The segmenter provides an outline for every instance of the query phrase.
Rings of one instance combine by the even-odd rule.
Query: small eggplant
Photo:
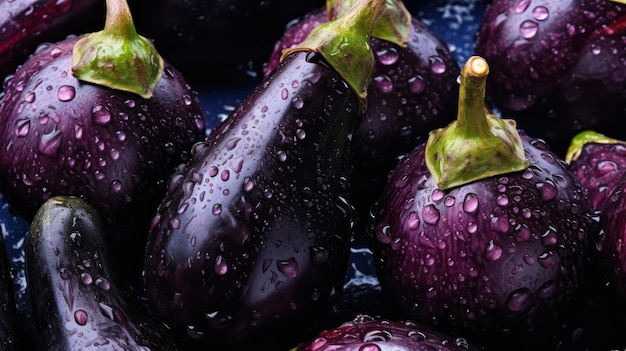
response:
[[[148,37],[154,40],[155,45],[164,58],[180,69],[184,76],[193,83],[229,83],[242,67],[255,72],[260,71],[261,63],[271,52],[273,43],[278,39],[288,22],[303,15],[309,11],[323,5],[324,0],[136,0],[130,2],[135,14],[137,28]]]
[[[14,292],[12,276],[12,267],[6,249],[6,243],[4,237],[4,233],[0,231],[0,350],[7,351],[19,350],[21,345],[19,338],[17,307]]]
[[[150,43],[136,33],[125,1],[108,1],[108,13],[104,31],[78,37],[71,37],[59,42],[41,46],[15,73],[6,83],[0,106],[0,185],[4,199],[16,214],[29,221],[45,200],[56,195],[80,195],[95,206],[110,230],[110,241],[115,248],[125,250],[127,245],[139,254],[119,254],[132,260],[135,266],[140,267],[149,224],[164,193],[167,180],[178,164],[187,160],[192,144],[205,139],[205,113],[196,95],[174,67],[162,61]],[[129,52],[120,52],[119,46],[125,46]]]
[[[406,21],[407,32],[402,34],[404,42],[398,43],[376,37],[378,33],[374,33],[370,43],[376,59],[373,79],[368,88],[368,108],[353,135],[351,150],[352,173],[350,198],[357,211],[356,234],[364,233],[371,206],[375,202],[398,158],[426,140],[429,131],[447,125],[455,119],[458,94],[457,78],[460,70],[458,63],[444,42],[423,23],[407,12],[400,20]],[[274,50],[264,66],[265,77],[276,66],[283,51],[302,42],[313,28],[330,20],[333,1],[328,1],[329,6],[309,13],[286,29],[284,35],[275,45]]]
[[[209,136],[206,142],[195,145],[191,159],[172,176],[167,193],[154,219],[148,242],[145,264],[145,286],[150,307],[189,341],[230,350],[259,350],[286,349],[313,332],[341,294],[348,262],[354,212],[348,200],[349,172],[347,162],[350,137],[366,102],[366,87],[371,78],[374,60],[369,44],[370,35],[386,0],[361,0],[343,15],[312,32],[303,46],[286,53],[281,63]]]
[[[469,345],[467,340],[461,337],[454,337],[428,327],[409,320],[398,321],[382,319],[365,315],[359,315],[351,321],[329,330],[324,331],[311,340],[296,347],[292,351],[329,351],[333,350],[354,351],[466,351],[479,349]]]
[[[104,21],[105,12],[101,1],[93,0],[69,1],[47,0],[28,0],[24,1],[0,0],[0,76],[3,77],[15,71],[18,65],[23,63],[39,44],[52,41],[54,42],[62,40],[69,35],[96,30]]]
[[[484,96],[489,67],[483,58],[473,55],[462,68],[458,119],[445,128],[432,131],[427,142],[417,147],[398,163],[380,199],[374,224],[376,229],[372,244],[382,288],[398,301],[412,319],[467,333],[492,346],[503,340],[506,347],[528,346],[534,334],[540,340],[550,340],[582,300],[591,248],[590,239],[597,229],[592,210],[580,184],[569,171],[565,162],[550,150],[542,140],[536,139],[517,129],[514,120],[500,118],[486,111]]]
[[[622,139],[626,137],[622,124],[626,102],[626,67],[622,61],[626,48],[623,44],[625,29],[626,5],[608,0],[564,0],[542,1],[494,0],[486,10],[475,39],[475,53],[484,57],[490,64],[493,73],[488,80],[487,98],[506,115],[516,119],[520,127],[547,141],[553,151],[563,158],[572,137],[582,130],[593,129],[601,133],[620,133],[612,136]]]
[[[106,232],[99,216],[93,207],[78,197],[59,196],[47,200],[35,215],[25,241],[26,273],[32,305],[37,350],[63,351],[68,350],[118,350],[135,351],[178,350],[168,336],[165,326],[150,317],[137,298],[118,287],[115,275],[111,268],[112,258],[105,244]]]

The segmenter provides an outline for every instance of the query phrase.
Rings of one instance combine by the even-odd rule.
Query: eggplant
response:
[[[20,350],[21,343],[16,301],[14,294],[14,289],[12,277],[13,269],[10,262],[6,248],[4,233],[0,230],[0,350],[5,351]]]
[[[92,0],[70,1],[44,0],[28,0],[24,1],[0,0],[0,76],[4,77],[14,72],[18,65],[24,62],[33,51],[42,43],[62,40],[69,35],[97,30],[104,22],[104,8],[101,1]]]
[[[467,340],[461,337],[454,337],[431,328],[409,320],[389,320],[367,315],[358,315],[352,320],[332,329],[323,331],[313,339],[298,346],[292,351],[329,351],[333,350],[356,351],[374,350],[379,351],[448,351],[477,350],[479,349],[469,344]]]
[[[457,120],[446,127],[432,131],[427,142],[417,147],[397,164],[379,200],[373,221],[375,229],[372,248],[382,289],[403,308],[411,319],[452,331],[462,332],[471,340],[478,340],[495,349],[520,349],[539,346],[544,349],[555,349],[561,328],[569,327],[583,303],[592,247],[592,238],[598,230],[593,211],[581,185],[569,170],[565,161],[549,149],[546,143],[519,130],[514,120],[499,118],[485,108],[485,88],[489,66],[481,56],[469,57],[462,69]]]
[[[34,320],[33,329],[36,342],[35,350],[134,350],[138,351],[159,350],[178,350],[177,345],[173,344],[164,325],[151,317],[136,298],[118,285],[117,278],[111,264],[115,257],[110,255],[106,242],[107,234],[103,223],[95,208],[81,198],[72,196],[56,196],[47,200],[36,213],[26,236],[25,245],[26,273]]]
[[[135,13],[137,28],[148,37],[153,39],[158,50],[167,60],[180,69],[184,76],[193,83],[228,84],[236,77],[240,79],[249,77],[239,76],[240,72],[257,74],[261,69],[261,62],[270,54],[273,45],[289,22],[324,4],[324,0],[218,0],[132,0],[131,6]]]
[[[316,331],[316,327],[341,294],[349,256],[352,235],[353,211],[348,198],[349,174],[347,162],[350,137],[366,102],[366,87],[371,78],[374,58],[368,43],[371,32],[385,1],[362,0],[335,21],[317,29],[302,46],[286,53],[280,65],[241,102],[222,124],[213,130],[205,142],[196,144],[190,161],[182,165],[171,178],[167,193],[153,221],[147,244],[144,277],[149,306],[175,330],[179,331],[184,343],[228,350],[272,350],[290,347]]]
[[[404,46],[375,36],[371,39],[372,50],[375,54],[376,61],[373,79],[368,88],[368,108],[353,135],[351,160],[352,172],[350,197],[357,211],[356,234],[365,234],[365,226],[370,210],[380,193],[399,157],[409,152],[416,146],[425,141],[429,131],[447,125],[455,119],[457,110],[458,86],[456,79],[460,71],[459,64],[441,38],[407,11],[406,15],[407,27],[411,29],[404,34]],[[321,8],[309,13],[300,20],[291,24],[285,31],[284,35],[275,45],[273,52],[264,66],[264,75],[267,76],[276,65],[283,51],[300,43],[313,28],[328,21],[331,14],[327,8]]]
[[[626,135],[621,127],[626,103],[625,92],[626,70],[622,62],[625,46],[621,44],[625,29],[623,22],[626,15],[626,5],[607,0],[562,0],[538,2],[511,0],[494,0],[486,10],[475,37],[475,53],[485,58],[490,64],[493,73],[489,78],[487,88],[487,98],[501,110],[502,114],[516,119],[520,127],[547,141],[553,151],[563,158],[572,136],[586,129],[591,129],[622,140]]]
[[[44,44],[7,80],[0,104],[0,143],[2,150],[0,157],[0,189],[11,210],[26,221],[30,221],[39,207],[49,198],[56,195],[79,195],[95,205],[109,229],[109,243],[121,253],[120,265],[132,264],[139,275],[143,258],[143,250],[150,222],[164,193],[167,180],[178,164],[188,159],[192,145],[206,137],[205,114],[196,94],[176,69],[161,58],[150,43],[135,32],[127,5],[124,1],[107,1],[108,16],[104,31],[78,37],[74,36],[55,43]],[[125,53],[107,46],[124,43],[130,52]],[[109,33],[125,33],[121,39]],[[102,40],[102,36],[112,38],[115,43]],[[109,52],[114,57],[101,57]]]

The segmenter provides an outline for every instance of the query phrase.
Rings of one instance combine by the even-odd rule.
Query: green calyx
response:
[[[459,103],[457,119],[446,127],[434,130],[430,132],[425,151],[426,164],[438,186],[444,190],[496,175],[504,174],[522,170],[529,166],[529,162],[525,156],[521,139],[514,120],[508,119],[502,119],[488,112],[485,106],[485,93],[487,76],[489,72],[488,64],[482,57],[474,56],[469,58],[462,68],[460,79]]]
[[[72,73],[77,79],[111,88],[135,93],[146,99],[152,98],[154,88],[163,74],[164,61],[151,42],[137,33],[126,0],[106,0],[107,7],[105,28],[101,31],[85,35],[76,43],[73,49],[73,60]]]
[[[401,47],[407,47],[408,43],[408,39],[411,32],[411,26],[412,16],[401,0],[387,0],[383,7],[381,15],[372,33],[372,37],[391,42]],[[326,0],[326,8],[329,20],[336,18],[350,8],[356,0]]]
[[[365,112],[367,105],[367,88],[372,78],[375,61],[370,45],[371,35],[382,13],[387,0],[355,0],[355,4],[336,18],[320,25],[313,29],[305,41],[298,46],[285,50],[282,54],[282,58],[295,51],[312,51],[318,53],[338,72],[359,98],[360,112]]]
[[[568,164],[573,161],[577,160],[581,153],[583,148],[587,144],[591,143],[602,144],[622,144],[626,145],[626,141],[622,141],[617,139],[611,138],[603,134],[590,130],[587,130],[580,132],[573,137],[568,148],[565,158],[565,160]]]

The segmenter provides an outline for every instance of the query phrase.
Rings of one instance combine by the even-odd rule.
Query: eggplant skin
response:
[[[205,114],[197,95],[170,64],[166,63],[163,76],[154,89],[154,96],[150,99],[142,99],[137,95],[80,81],[71,75],[72,49],[78,37],[71,37],[59,42],[42,45],[5,83],[5,89],[0,105],[0,188],[5,199],[14,213],[28,221],[48,198],[57,195],[81,196],[96,208],[108,229],[110,245],[121,250],[128,246],[134,248],[120,257],[137,259],[136,265],[140,267],[143,254],[133,255],[133,250],[142,252],[150,222],[164,194],[167,180],[177,166],[188,159],[192,145],[206,138]]]
[[[541,1],[493,0],[487,8],[475,37],[475,53],[485,58],[490,66],[487,90],[487,98],[499,108],[506,117],[516,119],[520,128],[527,130],[533,136],[545,139],[556,154],[564,156],[570,140],[577,133],[585,129],[593,129],[619,139],[626,139],[626,134],[621,127],[626,103],[624,88],[626,84],[626,68],[622,61],[625,47],[621,41],[625,30],[623,23],[626,12],[626,6],[613,1],[597,0],[561,0]]]
[[[356,316],[352,321],[346,322],[337,327],[322,332],[313,339],[298,346],[294,351],[330,351],[334,350],[351,351],[376,350],[381,351],[477,351],[478,349],[469,344],[467,340],[461,337],[454,337],[410,320],[390,320],[361,314]]]
[[[491,343],[513,338],[528,347],[533,335],[542,340],[551,338],[553,333],[580,310],[580,304],[588,288],[587,281],[592,264],[593,240],[599,229],[592,209],[580,184],[569,171],[566,163],[550,150],[542,140],[531,138],[522,132],[522,140],[530,166],[523,171],[488,178],[444,191],[436,186],[425,164],[423,144],[399,162],[381,197],[375,223],[376,229],[372,245],[381,286],[407,311],[410,318],[458,331],[462,330]]]
[[[101,29],[104,24],[105,7],[102,1],[91,0],[71,1],[43,0],[22,0],[18,1],[2,0],[0,4],[0,51],[0,77],[4,77],[14,72],[17,66],[25,61],[37,46],[45,42],[53,42],[63,40],[69,35],[76,35]]]
[[[191,160],[173,174],[167,193],[154,219],[147,246],[144,278],[150,307],[176,329],[208,347],[222,344],[225,350],[270,350],[291,347],[311,332],[339,298],[342,291],[349,256],[353,210],[347,200],[349,135],[357,122],[358,106],[356,96],[335,71],[327,66],[317,54],[301,51],[292,54],[239,105],[231,115],[210,134],[207,142],[196,144]]]
[[[124,290],[118,287],[115,274],[111,269],[111,259],[104,240],[106,235],[102,222],[92,206],[80,198],[63,196],[50,198],[40,208],[33,220],[25,240],[26,274],[32,306],[37,350],[63,351],[68,350],[125,350],[129,351],[168,350],[179,350],[170,340],[164,325],[150,318],[137,299]]]
[[[370,208],[378,197],[399,157],[407,153],[424,141],[431,130],[445,126],[456,118],[458,95],[458,84],[456,80],[460,72],[459,65],[447,46],[430,28],[413,16],[406,49],[377,38],[371,38],[371,47],[376,59],[373,79],[368,88],[368,108],[353,135],[351,150],[352,175],[351,180],[351,200],[358,213],[356,233],[365,236],[365,224],[369,218]],[[279,41],[275,44],[274,49],[264,66],[264,72],[266,76],[276,67],[284,50],[302,42],[313,28],[328,21],[327,8],[320,8],[308,13],[302,19],[291,23]]]

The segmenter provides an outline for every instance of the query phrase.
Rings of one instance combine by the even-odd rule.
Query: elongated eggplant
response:
[[[191,159],[173,175],[150,232],[145,265],[145,284],[151,308],[189,339],[196,338],[198,343],[231,350],[269,350],[289,347],[315,331],[318,324],[341,294],[348,261],[353,219],[353,211],[348,199],[348,152],[350,136],[364,108],[366,87],[371,77],[374,59],[368,42],[384,1],[360,1],[343,16],[312,33],[304,46],[287,53],[275,71],[258,86],[209,137],[207,141],[194,147]]]
[[[26,271],[33,312],[36,346],[38,350],[62,351],[67,350],[134,350],[138,351],[178,349],[171,341],[163,324],[151,318],[146,310],[139,304],[139,300],[117,284],[117,278],[111,268],[112,259],[105,243],[106,232],[98,214],[92,206],[78,197],[53,197],[43,204],[32,221],[25,243]]]
[[[373,36],[371,44],[376,60],[373,79],[368,88],[368,108],[353,135],[351,162],[353,173],[351,180],[351,200],[357,211],[357,234],[365,233],[365,226],[369,216],[370,208],[378,197],[391,171],[401,155],[409,152],[416,146],[425,141],[429,131],[446,125],[454,120],[457,110],[455,102],[458,96],[458,85],[456,81],[460,70],[459,65],[446,45],[433,31],[407,11],[406,19],[408,28],[403,45]],[[283,51],[300,43],[312,29],[328,20],[333,1],[328,1],[329,6],[310,12],[299,21],[291,24],[287,29],[264,66],[266,76],[275,67]]]
[[[74,195],[83,197],[96,206],[108,227],[112,247],[121,251],[120,260],[140,268],[149,224],[164,193],[167,180],[178,164],[188,159],[190,147],[205,138],[205,113],[195,93],[175,68],[161,58],[150,43],[136,33],[125,1],[107,1],[108,14],[105,30],[78,37],[70,37],[59,42],[42,45],[6,82],[0,106],[0,185],[4,199],[16,214],[29,221],[45,200],[56,195]]]
[[[581,186],[562,159],[549,149],[545,143],[517,129],[514,120],[498,118],[485,110],[484,91],[489,67],[482,57],[473,56],[462,69],[458,119],[445,128],[432,131],[427,142],[417,147],[397,165],[380,199],[373,248],[381,285],[408,313],[411,318],[465,334],[495,349],[527,349],[535,345],[551,350],[560,341],[558,332],[578,316],[586,288],[594,236],[598,229],[594,214]]]
[[[104,23],[104,8],[101,1],[93,0],[69,1],[47,0],[30,0],[24,1],[0,0],[0,76],[3,77],[15,71],[16,67],[24,61],[34,51],[36,47],[45,42],[63,40],[66,36],[96,30]]]
[[[577,133],[586,129],[592,129],[616,138],[626,137],[621,127],[626,106],[624,91],[626,80],[626,69],[623,63],[626,5],[610,0],[564,0],[542,1],[494,0],[486,10],[482,22],[476,35],[475,52],[489,61],[493,72],[488,81],[487,94],[489,100],[500,108],[505,115],[516,119],[521,127],[537,137],[545,139],[553,150],[562,158],[565,154],[571,138]]]

